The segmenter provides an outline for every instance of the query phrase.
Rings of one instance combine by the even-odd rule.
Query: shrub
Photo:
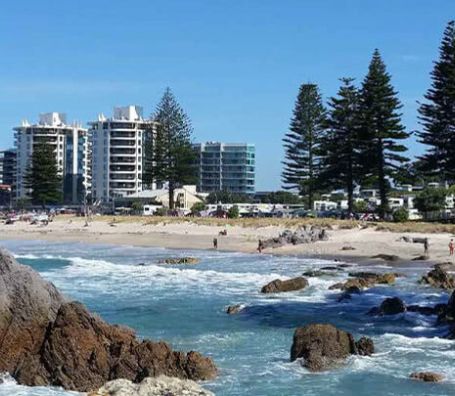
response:
[[[442,188],[426,188],[415,197],[414,202],[415,206],[421,213],[444,210],[446,203],[447,190]]]
[[[397,208],[393,213],[393,221],[396,222],[405,222],[409,220],[409,211],[404,208]]]
[[[167,216],[168,210],[169,209],[165,208],[161,207],[163,208],[157,208],[155,212],[155,215],[158,216]]]
[[[227,214],[228,218],[232,219],[240,217],[239,216],[239,210],[237,206],[233,206],[229,209]]]
[[[354,212],[359,213],[363,213],[367,211],[368,209],[368,203],[365,201],[355,201],[353,204],[353,208]]]
[[[205,204],[202,202],[196,202],[191,208],[191,212],[194,214],[201,212],[201,211],[205,210]]]

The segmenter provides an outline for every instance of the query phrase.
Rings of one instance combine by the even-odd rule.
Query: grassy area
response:
[[[278,226],[286,228],[295,228],[300,226],[311,225],[334,229],[351,229],[359,227],[365,227],[374,228],[378,231],[387,231],[399,233],[450,233],[455,234],[455,225],[451,224],[416,222],[395,223],[389,222],[364,222],[348,220],[341,220],[325,218],[295,218],[291,219],[285,218],[248,218],[228,219],[212,218],[190,217],[169,217],[153,216],[149,217],[139,216],[95,216],[94,221],[98,222],[117,223],[139,223],[145,225],[189,223],[200,225],[223,227],[228,226],[238,226],[248,228],[259,228],[271,226]],[[65,215],[56,217],[57,221],[68,221],[69,217]],[[80,218],[82,222],[84,218]]]

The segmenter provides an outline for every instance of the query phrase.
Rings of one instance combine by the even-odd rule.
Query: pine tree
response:
[[[422,103],[419,108],[420,120],[423,130],[419,132],[420,142],[428,146],[427,152],[421,157],[422,163],[422,170],[429,176],[437,176],[442,181],[455,182],[455,21],[451,21],[446,28],[444,34],[440,48],[440,55],[431,74],[432,78],[432,85],[425,95],[426,103]]]
[[[353,78],[341,78],[342,84],[336,97],[331,98],[328,103],[329,107],[327,121],[327,135],[324,140],[322,146],[323,164],[320,179],[321,185],[325,185],[330,188],[338,187],[346,189],[348,196],[348,209],[350,213],[353,212],[353,191],[359,175],[359,159],[358,144],[359,122],[358,108],[359,106],[359,93],[357,89],[353,84]]]
[[[151,131],[153,138],[148,140],[145,147],[146,153],[144,173],[144,183],[149,184],[154,182],[163,183],[168,182],[169,198],[169,208],[174,210],[174,190],[183,184],[195,182],[195,175],[196,169],[194,165],[195,154],[191,142],[191,138],[193,130],[189,118],[178,103],[171,90],[167,88],[160,102],[157,107],[153,118],[156,123],[155,130]]]
[[[285,158],[283,162],[284,167],[282,173],[283,188],[288,189],[298,189],[302,195],[307,195],[308,208],[312,209],[314,192],[317,190],[317,179],[320,169],[320,147],[324,132],[325,111],[317,85],[313,84],[303,84],[300,88],[289,130],[283,139],[285,151]]]
[[[25,176],[25,187],[31,190],[30,197],[33,204],[40,205],[44,207],[48,204],[56,204],[61,202],[62,198],[62,180],[58,173],[55,151],[51,144],[40,143],[35,146],[32,154],[31,161]]]
[[[360,138],[361,160],[363,181],[368,181],[378,186],[381,200],[380,211],[381,216],[384,216],[388,208],[387,198],[391,180],[397,179],[403,171],[403,165],[409,160],[401,154],[408,150],[401,142],[409,136],[401,123],[401,115],[399,111],[402,106],[391,83],[391,78],[382,59],[378,50],[376,49],[371,60],[368,73],[363,82],[360,93],[359,111],[360,119]]]

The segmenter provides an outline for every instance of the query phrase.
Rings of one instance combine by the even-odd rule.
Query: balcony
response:
[[[128,148],[111,148],[110,150],[110,154],[113,155],[131,155],[135,156],[136,154],[136,149]]]
[[[132,182],[110,182],[109,184],[110,188],[119,189],[135,189],[136,187],[136,183]]]
[[[135,132],[119,131],[115,131],[117,132],[112,132],[110,136],[111,136],[111,140],[112,138],[125,139],[136,139],[136,134]]]
[[[110,179],[110,180],[121,181],[129,181],[136,180],[136,176],[135,175],[127,174],[118,174],[112,173],[109,175]]]
[[[136,170],[136,166],[134,165],[111,165],[110,167],[110,171],[113,172],[135,172]]]
[[[111,164],[134,164],[137,162],[136,158],[131,156],[129,157],[116,156],[114,157],[110,157],[110,160]]]
[[[111,147],[127,147],[125,148],[135,147],[136,145],[136,140],[126,139],[111,139],[110,142]]]

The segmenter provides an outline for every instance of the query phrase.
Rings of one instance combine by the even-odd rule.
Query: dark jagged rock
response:
[[[356,350],[356,354],[363,356],[368,356],[372,355],[375,352],[373,340],[367,337],[362,337],[357,341],[355,342]]]
[[[137,382],[146,377],[163,374],[186,379],[206,379],[213,378],[217,371],[211,359],[204,357],[196,352],[183,353],[174,351],[164,342],[138,341],[131,329],[108,324],[98,317],[93,315],[79,302],[67,302],[52,284],[45,281],[29,267],[18,264],[6,251],[0,251],[0,371],[9,372],[20,384],[31,385],[56,385],[70,390],[87,391],[99,388],[107,381],[117,378],[123,378]]]
[[[444,376],[438,373],[432,372],[415,372],[410,375],[411,380],[412,379],[419,380],[421,381],[428,382],[440,382],[444,380]]]
[[[283,280],[277,279],[262,287],[261,293],[270,293],[285,292],[294,291],[298,290],[303,289],[308,286],[308,282],[306,278],[302,277],[297,277],[292,279],[281,281]]]
[[[352,335],[329,324],[311,324],[296,329],[294,335],[291,350],[291,362],[299,358],[303,358],[302,365],[312,371],[321,371],[326,370],[343,363],[348,356],[353,354],[363,354],[361,355],[371,354],[372,341],[359,340],[358,347]],[[361,352],[359,353],[359,345]]]
[[[429,285],[433,287],[447,290],[451,290],[455,289],[455,279],[442,268],[442,266],[437,266],[421,278],[420,283]]]
[[[311,243],[319,241],[324,241],[328,240],[328,236],[325,229],[311,226],[304,226],[306,227],[301,227],[294,232],[290,230],[286,230],[281,233],[278,237],[272,238],[262,241],[262,248],[275,248],[290,244],[294,245]]]
[[[422,255],[415,257],[411,260],[414,261],[425,261],[429,260],[429,256],[427,255]]]
[[[356,250],[354,247],[350,246],[344,246],[340,249],[343,251],[347,251]]]
[[[401,299],[397,297],[387,298],[382,302],[380,306],[373,309],[369,311],[369,314],[378,315],[395,315],[406,311],[406,306]]]
[[[413,305],[407,306],[407,311],[410,312],[416,312],[423,315],[439,315],[443,314],[446,310],[447,304],[438,304],[434,307]]]
[[[326,267],[321,267],[321,270],[326,271],[341,271],[343,268],[339,266],[324,266]]]

